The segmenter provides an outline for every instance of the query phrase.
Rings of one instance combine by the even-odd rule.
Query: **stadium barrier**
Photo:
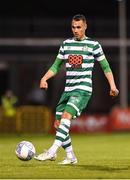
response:
[[[124,130],[123,131],[125,130],[130,131],[130,107],[120,108],[122,107],[115,107],[111,110],[110,117],[110,122],[111,130],[114,131],[120,131]]]
[[[3,111],[2,107],[0,107],[0,133],[8,133],[9,131],[9,133],[13,132],[11,133],[16,132],[16,117],[6,117],[4,114],[4,109]]]
[[[53,126],[54,119],[54,115],[51,110],[47,107],[43,106],[21,106],[16,109],[17,112],[15,117],[11,118],[9,118],[5,117],[2,108],[0,108],[0,133],[50,133],[54,133],[55,131],[54,127]],[[115,107],[111,110],[110,114],[88,114],[84,114],[76,119],[72,121],[71,128],[71,133],[77,133],[98,132],[102,132],[123,131],[130,131],[130,109],[129,107],[125,108]]]
[[[119,107],[114,107],[110,110],[112,111],[108,114],[93,114],[83,115],[76,119],[77,120],[72,121],[71,128],[71,132],[78,133],[95,132],[105,132],[122,131],[130,131],[130,107],[123,108]]]
[[[94,114],[92,115],[83,115],[72,121],[71,128],[71,132],[78,133],[94,132],[106,132],[110,131],[109,121],[109,117],[108,115],[98,114]]]
[[[17,133],[41,133],[48,132],[50,129],[52,125],[51,124],[52,114],[50,109],[44,106],[21,106],[16,109],[17,112],[15,117],[11,118],[5,117],[3,111],[1,107],[0,110],[0,132],[4,133],[8,133],[12,132]]]

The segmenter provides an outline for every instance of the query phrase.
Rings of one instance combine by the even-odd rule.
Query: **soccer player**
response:
[[[95,61],[98,61],[108,81],[110,88],[110,96],[117,96],[119,92],[115,84],[114,77],[108,62],[105,56],[102,48],[100,44],[96,41],[85,35],[87,27],[87,24],[85,16],[80,14],[77,14],[72,18],[71,25],[72,32],[74,36],[64,41],[60,47],[58,54],[55,61],[48,71],[45,74],[42,78],[40,82],[40,88],[47,89],[48,85],[47,80],[51,78],[57,74],[62,64],[64,63],[66,67],[66,82],[64,91],[57,105],[54,126],[56,129],[56,134],[55,139],[51,147],[47,151],[35,156],[34,158],[41,161],[50,160],[55,160],[57,151],[61,146],[65,149],[67,155],[65,159],[58,164],[77,164],[77,159],[74,153],[69,132],[71,124],[72,119],[73,119],[80,115],[82,111],[87,105],[91,97],[92,93],[92,73]]]

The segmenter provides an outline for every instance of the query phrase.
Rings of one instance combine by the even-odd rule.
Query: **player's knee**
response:
[[[59,120],[55,120],[54,123],[54,128],[57,129],[58,129],[59,125],[60,125],[60,121]]]
[[[63,112],[61,119],[62,118],[67,119],[71,119],[72,117],[72,115],[71,114],[67,112]]]

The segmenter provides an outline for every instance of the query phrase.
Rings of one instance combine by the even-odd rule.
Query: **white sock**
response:
[[[52,153],[52,156],[55,155],[59,147],[61,147],[63,142],[66,138],[69,132],[69,128],[70,128],[71,121],[67,119],[61,119],[61,122],[59,128],[57,129],[56,136],[55,140],[53,144],[49,149],[48,151],[49,151],[51,155]]]
[[[67,158],[71,159],[75,159],[76,158],[74,152],[73,151],[72,144],[71,146],[65,149],[67,156]]]
[[[48,151],[52,156],[53,157],[56,153],[59,147],[55,142],[55,140],[53,144],[48,150]]]
[[[71,139],[69,135],[69,133],[67,137],[65,140],[62,144],[62,146],[64,149],[66,153],[67,158],[72,159],[76,158],[75,157],[75,153],[74,155],[72,144],[71,146]]]

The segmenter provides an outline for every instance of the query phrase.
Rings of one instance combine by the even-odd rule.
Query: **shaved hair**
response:
[[[84,15],[80,14],[77,14],[73,16],[72,21],[75,20],[76,21],[80,21],[81,20],[85,23],[86,23],[86,19]]]

